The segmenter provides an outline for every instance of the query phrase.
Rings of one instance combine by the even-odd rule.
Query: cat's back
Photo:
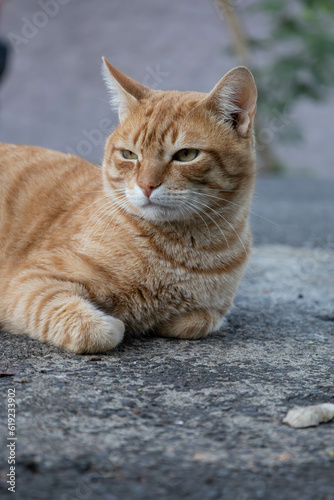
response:
[[[29,233],[29,228],[40,227],[42,231],[49,227],[56,218],[67,210],[70,210],[74,203],[79,202],[87,185],[92,189],[98,189],[97,183],[100,176],[96,176],[93,166],[80,158],[75,156],[40,147],[6,144],[0,143],[0,242],[8,241],[9,236],[16,237],[20,234]]]
[[[27,186],[30,190],[42,184],[46,189],[49,183],[51,185],[58,180],[63,175],[80,167],[84,176],[86,171],[89,175],[89,164],[85,161],[78,157],[49,149],[40,147],[0,143],[0,188],[3,192],[10,186],[14,187],[15,184],[23,190]]]
[[[3,182],[9,181],[16,175],[28,169],[32,166],[42,162],[45,165],[55,159],[55,155],[62,156],[62,154],[45,148],[32,146],[0,143],[0,175]]]
[[[94,166],[82,159],[73,155],[61,153],[50,149],[40,147],[0,143],[0,203],[8,205],[26,201],[33,200],[35,205],[51,198],[58,199],[63,205],[68,198],[72,200],[79,187],[86,183],[95,183],[99,180],[94,172]]]

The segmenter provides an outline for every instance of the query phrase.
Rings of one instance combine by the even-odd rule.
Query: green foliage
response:
[[[280,111],[289,110],[302,98],[317,101],[323,100],[328,89],[334,86],[334,4],[333,0],[255,0],[246,9],[246,14],[257,14],[261,13],[266,21],[265,27],[266,37],[248,37],[247,42],[251,52],[256,58],[265,62],[260,65],[253,65],[252,69],[256,79],[259,91],[259,110],[264,117],[270,115],[273,109]],[[297,130],[292,131],[289,126],[289,139],[296,139],[299,135]]]

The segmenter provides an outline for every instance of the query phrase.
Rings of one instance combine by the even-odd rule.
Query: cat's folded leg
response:
[[[183,339],[191,339],[195,340],[206,336],[210,333],[217,331],[223,325],[224,315],[214,311],[203,310],[199,310],[180,315],[173,318],[159,327],[157,330],[157,335],[165,337],[171,337]]]
[[[7,289],[3,301],[4,309],[1,315],[1,322],[3,327],[15,333],[25,333],[37,339],[77,353],[90,353],[103,352],[114,347],[122,341],[125,328],[123,322],[102,312],[90,302],[87,290],[79,283],[68,282],[45,276],[38,275],[33,277],[21,275],[12,280],[10,285]]]

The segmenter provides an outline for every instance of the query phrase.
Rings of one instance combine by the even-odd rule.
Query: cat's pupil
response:
[[[184,149],[183,152],[183,153],[186,157],[187,155],[188,157],[189,151],[188,149]]]

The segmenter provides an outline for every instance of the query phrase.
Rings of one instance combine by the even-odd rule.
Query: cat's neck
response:
[[[161,246],[165,246],[179,252],[210,252],[219,251],[230,248],[237,239],[242,245],[247,216],[237,213],[232,212],[229,216],[230,221],[225,216],[215,217],[211,217],[207,220],[194,216],[191,220],[185,221],[175,221],[153,222],[136,217],[136,222],[141,231],[141,236],[149,238]]]

